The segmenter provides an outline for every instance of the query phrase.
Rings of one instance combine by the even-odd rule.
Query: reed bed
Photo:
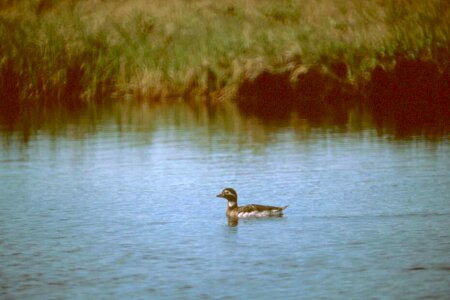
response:
[[[295,83],[299,74],[307,74],[312,69],[335,74],[339,82],[359,88],[370,82],[374,68],[381,67],[384,71],[393,69],[399,57],[422,61],[434,61],[441,75],[448,66],[450,49],[450,3],[444,0],[417,1],[411,0],[325,0],[319,1],[297,0],[232,0],[214,1],[210,0],[96,1],[68,0],[26,0],[18,1],[0,0],[0,110],[15,111],[24,106],[60,106],[75,107],[121,97],[164,99],[173,97],[219,99],[236,97],[248,83],[265,74],[289,74],[288,80]]]

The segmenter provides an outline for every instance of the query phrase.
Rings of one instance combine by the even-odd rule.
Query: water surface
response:
[[[227,111],[189,108],[184,105],[153,107],[143,106],[138,109],[121,108],[118,113],[80,115],[63,124],[57,120],[34,127],[4,130],[0,167],[0,299],[337,299],[385,298],[390,299],[446,299],[450,294],[450,143],[447,135],[433,141],[416,135],[406,139],[397,139],[372,127],[350,122],[345,124],[311,124],[300,119],[280,124],[268,124]],[[240,204],[289,205],[284,218],[242,221],[230,227],[225,216],[226,202],[214,196],[228,185],[238,191]]]

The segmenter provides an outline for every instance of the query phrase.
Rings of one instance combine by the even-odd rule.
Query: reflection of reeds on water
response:
[[[115,132],[118,138],[130,135],[137,138],[140,143],[153,143],[153,133],[173,135],[183,138],[187,132],[195,131],[198,136],[198,145],[208,148],[212,145],[228,148],[241,147],[245,148],[249,147],[263,150],[268,144],[276,142],[280,138],[279,133],[288,128],[293,131],[295,137],[300,141],[307,141],[318,132],[337,132],[358,133],[375,128],[380,132],[385,132],[394,136],[405,137],[416,134],[420,134],[426,137],[441,139],[448,131],[448,127],[436,129],[434,126],[430,132],[422,126],[410,127],[408,132],[398,131],[396,121],[385,120],[382,124],[372,122],[372,115],[356,109],[345,111],[345,118],[340,115],[334,115],[331,111],[316,118],[307,118],[295,112],[285,119],[262,118],[258,116],[242,113],[238,105],[231,102],[218,103],[214,104],[180,102],[126,101],[117,101],[114,103],[89,106],[74,112],[63,107],[21,113],[9,123],[2,121],[0,128],[4,147],[16,143],[25,144],[38,135],[48,136],[52,140],[60,137],[78,140],[83,140],[104,132]]]

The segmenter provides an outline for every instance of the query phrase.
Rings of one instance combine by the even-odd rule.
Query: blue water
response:
[[[0,298],[5,299],[429,299],[450,299],[450,142],[446,138],[436,141],[417,138],[398,140],[379,135],[372,129],[353,130],[326,128],[310,128],[290,125],[268,129],[254,120],[249,126],[248,121],[204,124],[197,120],[194,124],[184,117],[172,122],[169,116],[161,116],[148,125],[131,120],[120,126],[108,119],[99,123],[94,131],[82,130],[83,124],[68,126],[57,137],[44,130],[35,132],[27,143],[13,142],[4,147],[0,155]],[[225,213],[226,202],[214,196],[225,187],[233,187],[238,191],[240,204],[290,205],[283,218],[242,220],[235,226],[229,226]]]

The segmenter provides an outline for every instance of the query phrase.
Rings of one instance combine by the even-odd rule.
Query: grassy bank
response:
[[[344,84],[361,87],[367,84],[375,68],[392,69],[398,56],[435,62],[441,73],[448,63],[450,50],[450,5],[448,1],[350,0],[332,0],[312,1],[302,0],[280,1],[258,0],[191,1],[177,0],[132,1],[30,0],[16,1],[0,0],[0,109],[15,110],[24,105],[52,105],[75,106],[117,96],[129,95],[157,99],[178,96],[202,97],[208,95],[218,98],[234,94],[265,71],[275,75],[290,70],[289,76],[308,73],[304,69],[331,70]]]

